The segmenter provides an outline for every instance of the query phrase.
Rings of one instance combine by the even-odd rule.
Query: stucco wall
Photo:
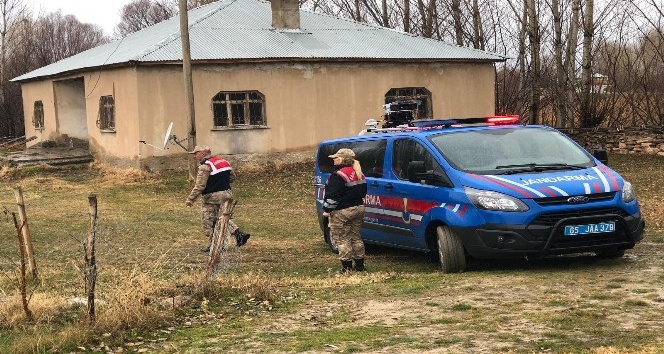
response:
[[[117,69],[97,71],[50,80],[22,83],[26,136],[36,135],[37,139],[30,142],[30,146],[49,140],[60,140],[65,133],[71,137],[88,141],[92,153],[99,159],[111,155],[121,158],[135,159],[138,154],[138,145],[139,135],[137,118],[138,106],[138,98],[136,94],[136,74],[134,68]],[[115,132],[104,132],[97,127],[96,122],[98,117],[100,96],[112,95],[115,99]],[[44,108],[44,128],[36,131],[31,121],[36,100],[42,100]],[[78,115],[85,115],[79,120]]]
[[[284,151],[301,151],[314,148],[321,140],[358,134],[368,118],[381,119],[385,95],[391,88],[412,87],[424,87],[430,91],[434,118],[484,116],[494,114],[494,68],[492,64],[406,64],[310,63],[306,64],[271,64],[194,66],[193,73],[197,143],[209,145],[215,153],[228,154],[272,153]],[[60,80],[83,79],[84,91],[77,93],[84,95],[88,139],[91,151],[97,159],[110,161],[119,165],[136,166],[139,159],[166,157],[185,154],[185,150],[170,143],[165,151],[138,142],[143,141],[161,147],[169,122],[174,122],[173,134],[179,139],[185,139],[188,133],[182,69],[179,65],[168,66],[143,66],[97,71],[60,78]],[[214,130],[211,99],[220,91],[245,91],[259,90],[265,98],[267,128]],[[22,84],[27,135],[39,135],[32,144],[51,139],[59,133],[55,117],[54,85],[52,80]],[[113,95],[115,100],[115,132],[103,132],[96,126],[100,96]],[[45,130],[34,132],[31,121],[34,101],[40,99],[44,102]]]
[[[34,145],[43,141],[48,140],[54,134],[56,125],[55,102],[53,87],[51,80],[26,83],[21,86],[22,90],[25,132],[26,137],[36,136],[38,139],[28,142],[28,146]],[[35,130],[32,121],[34,110],[34,102],[41,100],[43,105],[44,123],[44,129]]]
[[[331,64],[288,64],[232,65],[195,67],[193,73],[197,143],[209,145],[216,152],[225,154],[266,153],[307,149],[316,146],[321,140],[357,134],[369,118],[381,118],[384,96],[391,88],[408,87],[424,87],[430,91],[434,118],[484,116],[494,114],[494,69],[492,64]],[[168,122],[175,121],[173,132],[179,139],[187,137],[186,104],[183,88],[182,73],[179,67],[141,67],[139,71],[140,130],[142,138],[155,142],[162,141]],[[212,98],[220,91],[244,91],[257,90],[265,95],[267,129],[243,129],[213,130]],[[180,147],[170,145],[168,152],[145,147],[144,154],[158,156],[184,152]]]

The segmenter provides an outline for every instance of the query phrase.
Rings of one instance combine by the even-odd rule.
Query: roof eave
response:
[[[508,58],[496,59],[458,58],[426,58],[422,59],[416,58],[312,58],[301,58],[285,57],[283,58],[243,58],[221,59],[209,59],[192,61],[192,65],[229,64],[268,63],[303,62],[330,62],[341,63],[346,62],[387,63],[487,63],[504,62]],[[178,60],[172,61],[157,61],[145,62],[133,61],[90,67],[81,68],[74,70],[66,71],[55,74],[39,76],[18,80],[9,80],[14,82],[23,83],[47,79],[55,79],[87,72],[93,71],[127,67],[143,66],[182,65],[182,61]]]

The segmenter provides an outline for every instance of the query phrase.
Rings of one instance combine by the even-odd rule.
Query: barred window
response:
[[[40,100],[34,102],[33,118],[32,121],[34,128],[38,130],[42,130],[44,127],[44,115],[43,102]]]
[[[219,128],[249,126],[266,126],[264,96],[263,94],[257,91],[248,91],[226,92],[218,92],[213,98],[212,103],[213,117],[214,121],[213,124],[215,128]]]
[[[101,96],[99,103],[99,111],[98,115],[97,126],[102,130],[106,130],[115,131],[115,107],[114,100],[113,96],[109,95],[110,96]]]
[[[423,87],[406,87],[404,88],[391,88],[385,95],[385,104],[387,104],[398,101],[417,100],[421,101],[417,114],[417,119],[429,119],[433,118],[431,99],[431,92]]]

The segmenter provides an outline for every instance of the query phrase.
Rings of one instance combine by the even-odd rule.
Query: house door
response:
[[[82,77],[77,79],[54,81],[55,111],[57,128],[56,132],[59,137],[66,137],[88,142],[88,132],[84,81]]]

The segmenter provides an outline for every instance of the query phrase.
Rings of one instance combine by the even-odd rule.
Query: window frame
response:
[[[245,91],[218,91],[212,98],[211,103],[213,130],[241,129],[262,128],[267,128],[265,95],[257,90],[249,90]],[[261,115],[254,115],[259,112]],[[239,95],[243,95],[240,99]]]
[[[115,100],[113,95],[106,95],[100,96],[99,103],[99,108],[97,120],[96,124],[99,129],[103,132],[115,132],[115,122],[116,124],[115,115]]]
[[[33,126],[36,130],[40,131],[44,130],[45,126],[44,125],[44,112],[43,101],[41,100],[36,100],[35,102],[34,100],[33,111],[33,116],[32,120]]]
[[[432,92],[425,87],[396,87],[388,89],[384,96],[385,105],[394,102],[410,100],[420,100],[422,103],[418,111],[417,119],[433,119],[432,98]]]

